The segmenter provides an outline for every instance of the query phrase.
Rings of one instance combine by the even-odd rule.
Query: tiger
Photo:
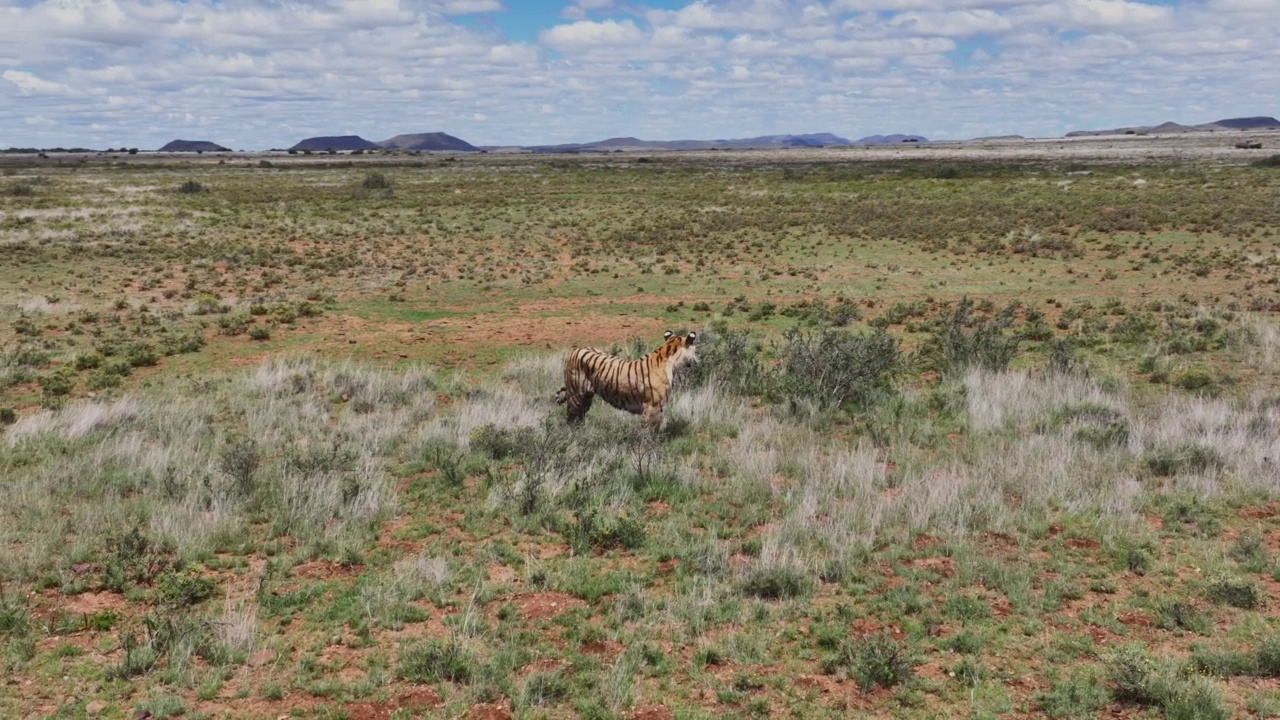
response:
[[[655,350],[638,359],[625,360],[593,348],[576,347],[566,358],[564,364],[564,385],[555,395],[556,404],[566,404],[566,416],[570,425],[582,422],[597,395],[613,407],[640,415],[644,423],[656,431],[662,426],[663,408],[669,396],[676,371],[697,361],[695,343],[697,335],[692,331],[682,338],[667,330],[664,334],[665,342]]]

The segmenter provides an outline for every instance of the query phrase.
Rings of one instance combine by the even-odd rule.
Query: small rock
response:
[[[86,715],[91,716],[95,716],[101,713],[107,707],[108,703],[102,699],[98,699],[90,702],[86,705],[85,710]]]

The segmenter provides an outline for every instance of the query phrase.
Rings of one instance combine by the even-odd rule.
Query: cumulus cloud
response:
[[[613,47],[632,45],[643,39],[644,34],[631,20],[617,21],[611,19],[599,22],[583,20],[564,25],[558,25],[540,34],[540,40],[547,45],[558,50],[577,50],[597,48],[602,46]]]
[[[1057,134],[1076,127],[1179,120],[1190,123],[1238,114],[1280,114],[1280,53],[1278,0],[863,0],[679,0],[660,9],[624,0],[567,0],[538,17],[523,4],[493,0],[315,0],[303,4],[255,0],[0,0],[0,145],[154,146],[193,133],[237,148],[285,146],[307,135],[355,132],[375,141],[403,132],[445,130],[473,142],[499,144],[575,141],[617,135],[652,137],[718,137],[823,130],[855,136],[880,132],[914,132],[937,138],[1004,133]],[[538,23],[514,41],[501,30],[517,20]]]

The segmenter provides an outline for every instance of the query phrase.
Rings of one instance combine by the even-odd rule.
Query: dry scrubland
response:
[[[1280,202],[1280,158],[1195,138],[986,143],[911,149],[580,156],[284,156],[188,160],[143,156],[76,160],[0,159],[0,716],[127,717],[144,708],[154,717],[725,717],[1271,717],[1280,715],[1280,384]],[[587,342],[634,354],[657,345],[663,330],[699,330],[704,361],[682,380],[660,435],[601,405],[573,432],[552,403],[563,349]]]

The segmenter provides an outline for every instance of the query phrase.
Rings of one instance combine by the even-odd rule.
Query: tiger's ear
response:
[[[685,345],[693,345],[695,341],[697,336],[696,332],[691,332],[687,333],[686,341]]]
[[[668,330],[668,331],[664,332],[664,340],[668,340],[672,337],[673,333],[672,332]]]

